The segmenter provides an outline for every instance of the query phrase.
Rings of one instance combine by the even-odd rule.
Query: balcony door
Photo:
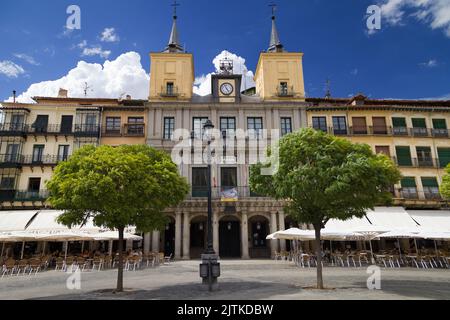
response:
[[[386,118],[384,117],[373,117],[373,133],[376,134],[387,134],[387,127]]]
[[[207,168],[192,168],[192,197],[207,197],[208,195],[208,173]]]
[[[354,117],[352,118],[353,124],[353,134],[367,134],[367,127],[366,118],[364,117]]]
[[[41,163],[43,162],[43,158],[44,150],[45,146],[43,145],[35,145],[33,148],[32,162],[35,164],[37,163]]]
[[[23,129],[24,125],[24,115],[20,115],[14,114],[11,117],[11,131],[19,131]]]
[[[58,162],[64,161],[68,160],[70,147],[69,145],[60,145],[58,149]]]
[[[10,163],[15,162],[18,160],[19,152],[19,144],[9,144],[7,145],[5,161]]]
[[[48,129],[49,116],[47,115],[38,115],[35,124],[34,122],[34,126],[35,132],[40,133],[46,133]]]
[[[62,116],[61,121],[61,127],[60,129],[61,133],[68,134],[72,133],[73,121],[73,116]]]

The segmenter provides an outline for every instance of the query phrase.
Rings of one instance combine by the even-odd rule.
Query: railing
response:
[[[400,197],[406,200],[422,200],[439,201],[443,201],[443,197],[437,192],[435,192],[411,191],[399,190],[399,193]]]
[[[352,135],[356,136],[361,135],[374,135],[397,136],[420,137],[447,138],[450,138],[450,133],[448,129],[439,129],[417,128],[398,127],[380,126],[350,126],[340,129],[336,129],[332,127],[327,128],[327,130],[321,130],[330,134],[335,135]]]
[[[397,157],[392,157],[393,162],[398,166],[401,167],[410,167],[431,168],[439,168],[440,164],[439,159],[431,158],[432,157],[426,158],[412,158],[408,159],[411,161],[403,161],[400,163]]]
[[[179,95],[178,87],[174,86],[175,87],[163,87],[165,86],[161,87],[160,95],[163,97],[178,97]]]
[[[124,127],[124,133],[126,136],[139,137],[144,137],[145,135],[145,124],[141,123],[143,124],[125,124]]]
[[[294,91],[293,86],[278,86],[277,89],[276,95],[279,97],[293,97],[297,94]]]
[[[57,156],[49,155],[43,155],[40,157],[35,156],[31,155],[28,155],[23,157],[23,165],[37,166],[54,165],[56,166],[59,162],[63,161],[68,159],[68,157]]]
[[[20,136],[25,135],[28,131],[28,127],[26,124],[20,123],[4,123],[0,124],[0,135],[7,136]]]
[[[23,156],[18,154],[4,154],[0,155],[0,168],[16,168],[21,166],[23,162]]]
[[[96,125],[75,125],[75,135],[81,137],[99,137],[100,131],[100,126]]]
[[[42,135],[55,134],[60,135],[58,134],[65,135],[69,135],[73,134],[73,129],[72,127],[66,128],[62,126],[59,124],[49,124],[47,125],[39,126],[31,125],[31,126],[28,131],[29,134],[38,135]]]
[[[266,197],[256,193],[252,191],[250,187],[212,187],[211,190],[212,194],[212,199],[217,200],[219,199],[227,201],[228,200],[238,200],[243,198],[247,198]],[[189,199],[202,198],[207,198],[208,194],[208,187],[199,187],[191,186],[191,193]]]
[[[12,190],[0,190],[0,201],[4,202],[8,201],[9,202],[43,202],[47,200],[49,196],[49,192],[45,190],[37,191],[32,191]]]

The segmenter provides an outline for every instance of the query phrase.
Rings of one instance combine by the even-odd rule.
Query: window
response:
[[[36,192],[38,193],[40,191],[41,179],[42,178],[30,178],[29,180],[28,191],[31,192]]]
[[[418,160],[418,165],[421,167],[433,167],[433,160],[430,147],[418,147],[416,148]]]
[[[106,134],[120,134],[121,132],[121,118],[119,117],[107,117],[106,120]]]
[[[175,94],[174,87],[174,83],[172,82],[167,82],[166,87],[166,91],[167,95],[173,95]]]
[[[193,134],[195,139],[199,139],[203,140],[204,134],[204,126],[208,119],[207,117],[194,117],[193,120]]]
[[[33,125],[34,129],[36,133],[46,133],[48,128],[48,124],[49,116],[47,115],[38,115],[34,124]]]
[[[130,117],[128,118],[127,133],[129,135],[144,135],[144,118],[142,117]]]
[[[7,147],[6,151],[5,162],[14,163],[18,161],[19,159],[19,144],[8,144]]]
[[[236,118],[232,117],[221,117],[220,120],[220,129],[222,133],[223,137],[233,137],[235,136],[236,126]]]
[[[84,127],[82,129],[83,131],[90,132],[96,132],[98,131],[97,120],[97,115],[93,114],[87,114],[85,118],[86,122]]]
[[[392,117],[393,127],[393,131],[394,135],[407,135],[408,133],[408,131],[405,118],[400,118],[394,117],[393,119]]]
[[[374,117],[372,118],[373,126],[373,133],[376,134],[382,134],[384,135],[388,133],[387,130],[386,118],[384,117]]]
[[[168,140],[173,140],[173,136],[175,128],[175,118],[173,117],[168,117],[164,118],[164,132],[163,139]]]
[[[195,197],[207,197],[208,195],[208,169],[206,168],[192,168],[192,196]]]
[[[279,91],[279,95],[282,96],[287,96],[288,94],[288,83],[286,82],[280,82]]]
[[[43,145],[34,145],[33,149],[32,162],[35,163],[42,163],[43,161],[43,155],[45,146]]]
[[[433,200],[437,200],[441,198],[439,190],[439,186],[436,178],[434,177],[422,177],[421,179],[425,197],[427,199]]]
[[[60,132],[63,133],[69,134],[72,133],[73,121],[73,116],[62,116],[61,119],[61,125]]]
[[[390,157],[390,147],[388,146],[376,146],[375,149],[376,149],[376,153],[379,154],[383,154],[389,157]]]
[[[237,187],[237,168],[233,168],[229,167],[229,168],[224,167],[222,168],[221,169],[221,183],[222,189],[226,189],[235,188]]]
[[[428,132],[426,124],[426,120],[423,118],[413,118],[412,120],[413,128],[412,130],[414,135],[417,136],[427,136]]]
[[[402,197],[408,199],[416,199],[418,198],[417,194],[417,190],[416,181],[414,177],[406,177],[401,180],[402,191]]]
[[[23,130],[24,126],[24,115],[20,115],[14,114],[11,117],[11,131],[19,131]]]
[[[284,136],[288,134],[292,133],[292,119],[289,117],[282,117],[281,120],[281,135]]]
[[[326,134],[328,131],[327,125],[327,121],[326,117],[313,117],[312,120],[313,124],[313,128],[316,130],[325,132]]]
[[[366,134],[368,133],[367,128],[366,118],[364,117],[354,117],[352,118],[353,126],[353,134]]]
[[[65,161],[67,161],[68,160],[70,147],[69,145],[60,145],[58,148],[58,162]]]
[[[448,137],[448,130],[447,126],[446,121],[445,119],[433,119],[433,135],[437,137]]]
[[[397,160],[397,164],[400,166],[412,166],[412,162],[410,148],[409,146],[399,146],[397,147],[396,148]]]
[[[258,139],[262,138],[263,134],[263,118],[257,117],[259,118],[252,117],[247,118],[247,123],[248,135],[250,139]]]
[[[437,152],[438,150],[439,164],[441,168],[446,168],[450,162],[450,148],[439,148],[438,147]]]
[[[2,177],[1,179],[0,186],[0,190],[14,190],[15,188],[15,181],[16,181],[15,177]]]
[[[334,134],[339,135],[345,135],[347,134],[347,130],[346,117],[342,117],[333,117],[333,128]]]

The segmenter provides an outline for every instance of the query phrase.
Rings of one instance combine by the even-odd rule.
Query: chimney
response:
[[[60,88],[58,94],[58,98],[67,98],[68,96],[68,90]]]
[[[16,92],[17,94],[16,90],[13,90],[13,103],[16,103]]]

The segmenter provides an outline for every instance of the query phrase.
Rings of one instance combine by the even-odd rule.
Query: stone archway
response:
[[[207,216],[200,215],[192,218],[190,224],[190,255],[191,259],[200,259],[201,255],[205,250],[207,245]]]
[[[262,215],[255,215],[250,217],[248,221],[249,235],[250,240],[249,247],[249,252],[250,258],[255,259],[266,259],[270,258],[271,254],[271,245],[269,240],[266,240],[266,238],[270,233],[270,220],[266,217]]]
[[[231,215],[222,218],[219,222],[219,253],[221,258],[241,258],[241,223],[238,217]]]

